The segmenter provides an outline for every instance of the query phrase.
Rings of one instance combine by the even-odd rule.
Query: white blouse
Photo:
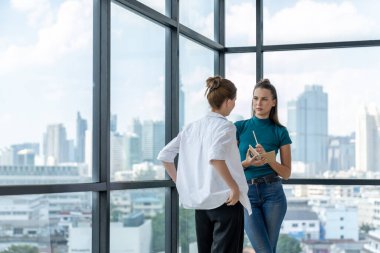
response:
[[[235,126],[219,113],[209,112],[205,117],[186,126],[181,133],[162,149],[158,155],[157,160],[174,163],[174,159],[179,152],[176,186],[179,194],[180,201],[185,208],[196,209],[214,209],[224,204],[229,197],[230,189],[218,172],[210,163],[211,160],[225,160],[228,168],[240,191],[239,200],[251,215],[251,206],[247,195],[248,191],[248,187],[241,163],[236,138],[236,130]]]

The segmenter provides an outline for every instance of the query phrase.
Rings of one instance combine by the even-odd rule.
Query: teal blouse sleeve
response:
[[[289,133],[286,127],[279,127],[279,133],[280,145],[279,145],[280,147],[288,144],[291,144],[292,142],[290,138]]]

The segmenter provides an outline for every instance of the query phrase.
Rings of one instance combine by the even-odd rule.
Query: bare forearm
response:
[[[242,167],[245,169],[250,166],[251,166],[250,162],[246,159],[247,160],[242,161]]]
[[[177,170],[176,172],[175,164],[173,163],[166,162],[162,162],[165,169],[168,174],[173,181],[176,182]]]
[[[280,175],[283,179],[288,180],[291,174],[291,168],[285,165],[281,164],[276,161],[269,163],[270,167],[275,171],[276,171],[278,175]]]

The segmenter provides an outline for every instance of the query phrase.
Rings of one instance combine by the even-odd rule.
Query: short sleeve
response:
[[[164,162],[174,162],[174,160],[176,156],[179,152],[180,145],[181,139],[181,131],[177,136],[164,147],[159,153],[156,159]]]
[[[292,142],[290,138],[288,130],[284,127],[281,127],[279,130],[280,144],[279,146],[281,147],[288,144],[291,144]]]
[[[236,145],[235,135],[236,129],[234,125],[230,123],[231,124],[229,124],[218,129],[214,132],[210,147],[208,153],[208,159],[209,161],[214,160],[225,160],[227,155],[227,151],[228,153],[232,145]]]

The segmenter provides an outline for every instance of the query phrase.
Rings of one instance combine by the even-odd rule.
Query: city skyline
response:
[[[0,98],[7,106],[0,107],[0,124],[3,129],[0,133],[1,146],[25,141],[32,142],[39,141],[40,136],[35,135],[49,123],[60,122],[66,125],[70,137],[75,131],[73,123],[69,124],[75,111],[81,111],[84,118],[88,119],[90,129],[92,121],[92,33],[92,25],[91,0],[71,2],[66,1],[43,2],[32,5],[18,1],[1,1],[1,24],[6,24],[0,38],[0,76],[2,84],[13,83],[0,86]],[[327,86],[323,88],[331,94],[332,105],[329,122],[335,122],[329,126],[331,134],[341,131],[347,134],[354,129],[353,125],[340,123],[349,121],[351,113],[359,103],[377,102],[377,95],[367,91],[376,89],[378,62],[380,51],[375,48],[353,49],[322,50],[295,52],[266,53],[264,75],[272,80],[279,92],[280,119],[286,119],[286,102],[295,98],[305,84],[322,83]],[[130,87],[137,83],[145,86],[150,94],[144,94],[132,89],[134,97],[141,97],[140,101],[146,101],[145,109],[138,108],[135,112],[130,112],[119,119],[121,125],[137,115],[143,115],[147,118],[163,117],[164,109],[158,109],[164,102],[164,91],[163,50],[156,47],[154,43],[163,44],[164,29],[159,29],[133,14],[127,14],[120,8],[112,5],[113,28],[112,33],[113,41],[124,36],[140,38],[126,32],[122,27],[133,27],[147,31],[156,40],[142,40],[144,44],[133,43],[130,48],[122,48],[120,43],[113,44],[114,52],[112,60],[121,61],[124,66],[141,66],[145,73],[130,73],[128,80],[119,80],[120,76],[116,75],[112,82],[113,88],[117,90],[116,95],[131,93]],[[292,23],[297,15],[314,16],[316,11],[330,17],[342,16],[341,20],[333,25],[334,33],[322,32],[329,29],[322,29],[317,33],[308,34],[302,32],[294,36],[286,36],[298,41],[313,38],[326,38],[333,39],[362,37],[371,38],[379,33],[374,29],[380,21],[370,6],[358,1],[337,1],[333,3],[307,0],[299,2],[295,1],[284,1],[279,5],[271,1],[265,1],[264,9],[266,29],[265,37],[268,41],[279,42],[284,40],[281,32],[288,29],[286,25],[297,25],[299,32],[310,28],[312,24],[303,22],[296,24]],[[182,68],[183,74],[182,79],[188,99],[186,107],[200,112],[198,96],[203,93],[204,81],[213,71],[212,51],[210,61],[206,60],[203,51],[192,50],[192,46],[180,54],[185,58],[188,49],[193,54]],[[234,38],[250,46],[256,40],[252,37],[244,37],[244,32],[239,25],[251,18],[250,13],[254,13],[255,5],[242,1],[236,1],[232,4],[228,1],[227,26],[232,32],[227,35],[227,44],[233,45]],[[251,91],[255,80],[255,70],[246,66],[243,55],[236,55],[236,61],[244,64],[226,65],[226,72],[235,73],[233,81],[243,90]],[[243,92],[237,101],[237,108],[242,108],[241,112],[236,113],[249,117],[250,92]],[[200,12],[197,19],[192,18],[189,22],[195,22],[195,27],[209,27],[207,8],[199,8]],[[135,100],[130,100],[131,104],[117,104],[120,97],[116,96],[113,100],[116,106],[113,111],[119,115],[127,108],[135,107]],[[9,99],[17,97],[22,101],[27,101],[38,96],[38,101],[28,102],[29,108],[23,107]],[[139,61],[132,52],[141,47],[156,49],[148,53],[141,52]],[[62,42],[73,46],[65,49],[62,43],[46,42],[51,37],[62,38]],[[193,68],[190,73],[186,72],[189,66],[197,66],[203,61],[209,69],[201,68]],[[157,54],[153,65],[140,65],[148,58],[152,59],[152,54]],[[336,102],[349,97],[351,102],[343,106]],[[154,6],[164,9],[159,1],[148,1]],[[200,87],[193,95],[189,95],[190,87]],[[15,135],[3,134],[15,129],[19,134]],[[364,84],[368,88],[356,90],[359,84]],[[56,18],[58,15],[73,17],[69,19]],[[17,22],[8,22],[13,16],[17,17]],[[24,75],[16,75],[21,69],[26,71]],[[190,3],[196,7],[202,4],[195,1]],[[78,17],[72,14],[66,15],[70,8]],[[37,10],[45,10],[48,14],[44,19],[43,12]],[[60,101],[71,101],[64,104]],[[78,65],[87,67],[76,68]]]
[[[343,184],[370,184],[380,178],[380,168],[375,156],[380,150],[380,117],[375,110],[364,107],[372,103],[380,109],[378,86],[380,49],[374,41],[367,48],[365,40],[376,40],[380,35],[380,1],[332,0],[262,0],[263,30],[256,33],[256,5],[252,0],[225,0],[225,49],[212,50],[214,44],[195,35],[201,34],[214,41],[214,28],[221,28],[215,21],[214,1],[179,1],[179,23],[196,32],[188,32],[169,23],[160,23],[166,19],[137,2],[143,3],[165,15],[168,1],[156,0],[126,1],[142,12],[138,14],[116,1],[110,1],[110,8],[92,0],[3,0],[0,4],[0,178],[6,194],[0,202],[0,252],[8,247],[27,244],[41,252],[91,252],[93,246],[106,251],[161,252],[176,245],[168,227],[177,226],[178,251],[194,253],[196,249],[193,212],[179,208],[163,166],[154,160],[157,152],[164,144],[166,131],[165,112],[179,110],[179,125],[187,124],[204,115],[209,109],[204,94],[206,78],[222,71],[238,88],[236,107],[230,119],[250,118],[252,91],[256,81],[256,71],[260,71],[277,87],[280,122],[300,136],[303,129],[313,141],[301,149],[324,146],[327,159],[314,150],[315,159],[326,161],[329,170],[308,172],[309,157],[298,156],[292,165],[292,178],[308,178],[317,184],[296,184],[297,180],[284,185],[289,214],[285,221],[280,239],[302,247],[303,251],[354,252],[373,247],[375,253],[380,239],[380,222],[379,187],[370,185],[328,185],[328,179],[346,179]],[[99,71],[110,79],[110,103],[104,108],[110,113],[110,142],[100,148],[101,154],[92,174],[92,148],[103,144],[104,139],[92,131],[94,105],[93,101],[94,77]],[[105,44],[112,57],[107,68],[93,69],[94,52],[99,52],[92,31],[104,32],[104,19],[92,21],[94,8],[102,15],[110,11],[110,45]],[[321,120],[320,138],[313,132],[289,122],[288,104],[298,100],[295,109]],[[321,112],[312,111],[319,106],[316,102],[309,111],[302,107],[308,96],[303,93],[308,86],[318,87],[329,96]],[[167,52],[179,55],[179,65],[169,71],[166,56],[168,31],[174,29],[179,32],[178,52]],[[166,108],[167,72],[179,78],[180,90],[178,108]],[[228,47],[244,46],[249,51],[264,49],[260,62],[255,53],[231,53]],[[215,69],[217,52],[225,52],[225,68]],[[298,43],[334,42],[326,45],[334,49],[318,49],[318,44],[297,45]],[[264,47],[256,46],[256,34],[263,36]],[[299,120],[310,125],[309,117]],[[206,41],[207,47],[195,41]],[[37,153],[46,157],[36,158]],[[342,41],[351,43],[335,44]]]

